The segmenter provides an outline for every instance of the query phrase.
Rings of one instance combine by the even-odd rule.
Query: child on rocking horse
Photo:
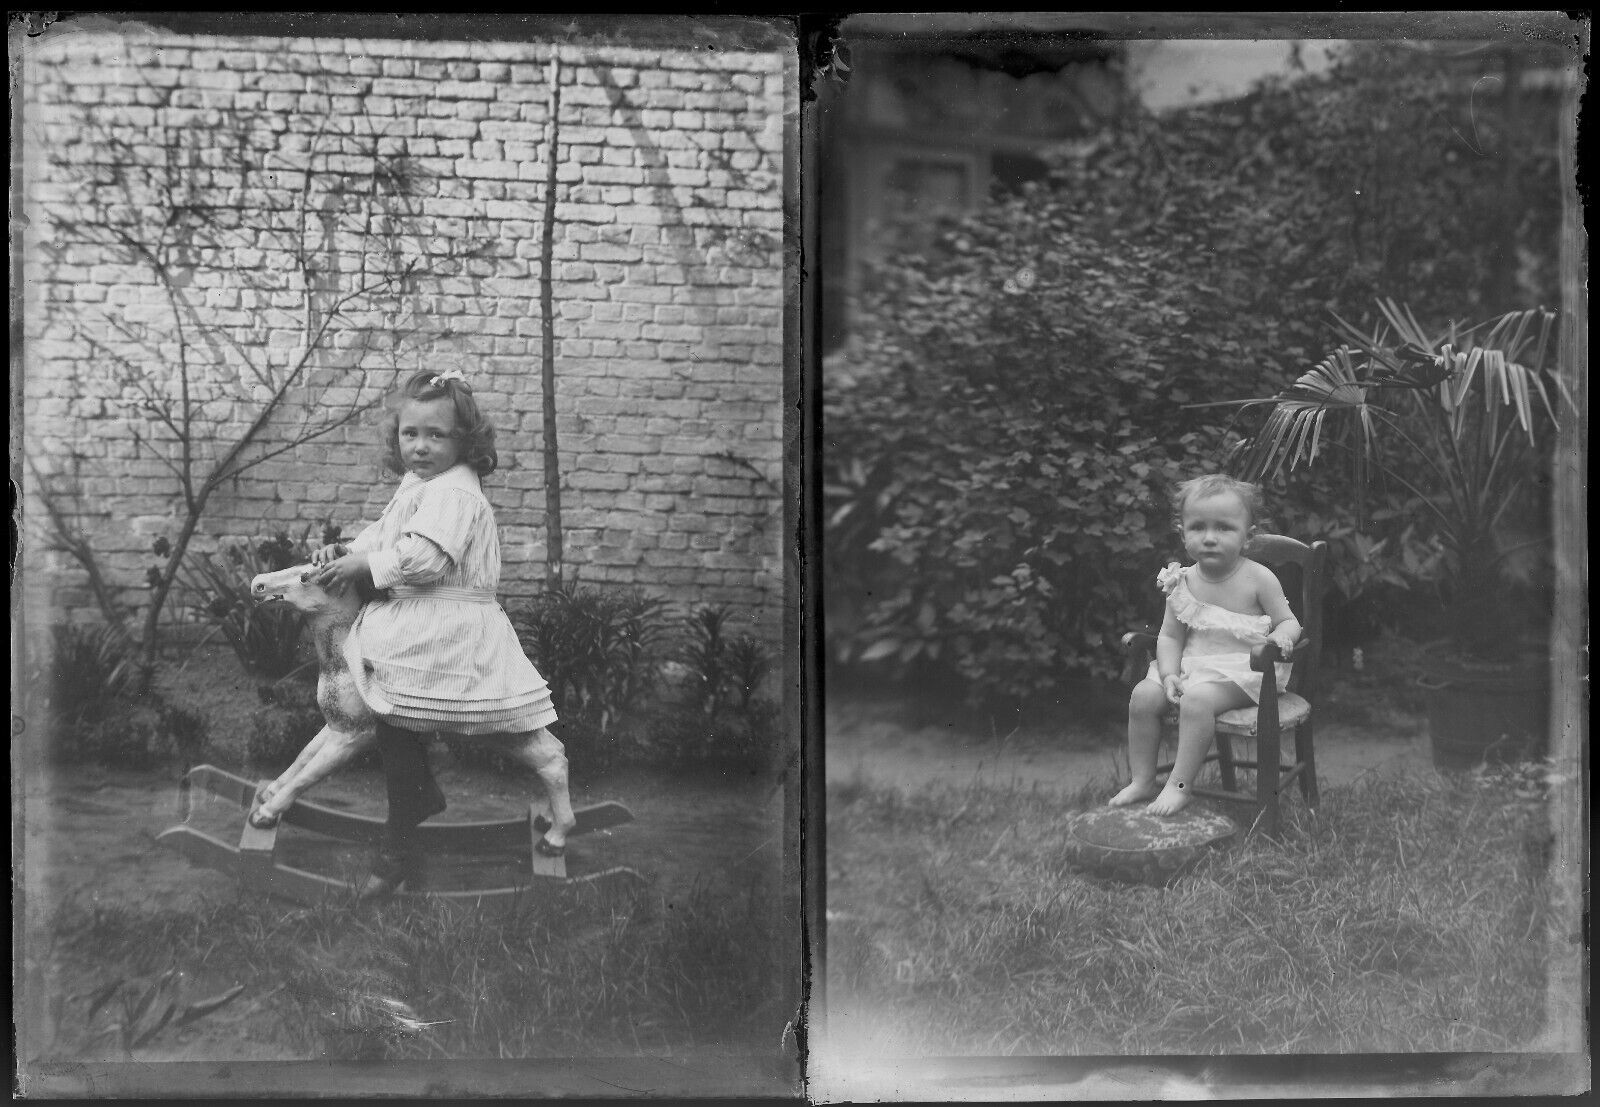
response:
[[[390,895],[414,875],[416,860],[412,831],[447,805],[427,765],[425,741],[433,731],[488,743],[534,770],[547,790],[552,824],[535,848],[547,856],[560,856],[573,825],[564,747],[547,729],[557,719],[547,684],[524,654],[514,630],[495,596],[501,568],[498,535],[492,509],[479,484],[497,466],[493,426],[483,415],[460,371],[418,372],[394,396],[383,428],[387,468],[404,478],[379,519],[346,546],[326,545],[311,555],[318,585],[331,588],[367,583],[388,593],[365,606],[349,632],[344,654],[364,698],[378,716],[377,732],[389,803],[385,842],[362,897]]]

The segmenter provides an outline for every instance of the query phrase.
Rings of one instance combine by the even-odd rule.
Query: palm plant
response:
[[[1547,539],[1518,538],[1513,521],[1539,502],[1533,494],[1544,468],[1539,464],[1559,417],[1561,388],[1551,355],[1557,313],[1543,309],[1512,312],[1470,327],[1451,325],[1430,334],[1406,306],[1380,299],[1381,322],[1369,333],[1335,316],[1342,344],[1285,390],[1271,397],[1229,402],[1243,408],[1266,406],[1269,410],[1259,433],[1238,445],[1231,465],[1244,479],[1259,480],[1287,473],[1303,462],[1313,464],[1325,448],[1339,449],[1351,458],[1360,518],[1365,518],[1365,493],[1376,476],[1408,492],[1432,523],[1443,549],[1451,637],[1462,654],[1485,659],[1504,649],[1512,620],[1504,578],[1508,558]]]

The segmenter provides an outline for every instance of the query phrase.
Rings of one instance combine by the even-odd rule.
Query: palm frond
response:
[[[1248,479],[1255,480],[1293,470],[1301,463],[1313,464],[1321,449],[1328,412],[1352,412],[1363,452],[1370,447],[1373,425],[1369,403],[1370,389],[1363,383],[1348,347],[1341,346],[1277,397],[1247,402],[1273,405],[1259,434],[1241,446],[1239,461]]]
[[[1378,300],[1380,310],[1391,328],[1400,336],[1402,344],[1409,344],[1430,350],[1437,348],[1440,340],[1429,335],[1407,306],[1402,306],[1392,299]]]
[[[1382,318],[1369,333],[1335,314],[1335,329],[1341,345],[1276,396],[1229,402],[1238,408],[1268,407],[1260,429],[1232,452],[1231,467],[1253,481],[1289,473],[1302,464],[1313,464],[1339,429],[1345,436],[1338,444],[1351,454],[1359,497],[1370,473],[1382,473],[1430,506],[1447,532],[1473,532],[1506,496],[1505,479],[1545,427],[1553,425],[1567,391],[1547,363],[1555,314],[1542,308],[1508,313],[1472,326],[1453,322],[1431,335],[1407,305],[1384,298],[1377,303]],[[1423,468],[1399,467],[1381,454],[1378,443],[1392,440],[1410,452]],[[1406,403],[1391,407],[1379,402],[1387,394],[1411,397]]]

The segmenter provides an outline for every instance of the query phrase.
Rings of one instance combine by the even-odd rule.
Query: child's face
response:
[[[461,440],[457,435],[454,405],[446,396],[425,401],[409,400],[400,410],[398,425],[398,440],[400,456],[407,469],[424,479],[443,473],[459,461],[462,450]]]
[[[1251,530],[1249,511],[1239,496],[1231,492],[1221,492],[1192,500],[1184,506],[1182,517],[1183,540],[1187,554],[1209,575],[1217,577],[1231,570],[1241,556]]]

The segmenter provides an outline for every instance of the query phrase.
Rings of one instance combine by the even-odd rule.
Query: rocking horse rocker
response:
[[[278,833],[283,824],[345,842],[375,847],[385,841],[385,820],[340,811],[299,798],[305,791],[377,743],[376,722],[344,660],[343,645],[362,602],[352,587],[336,594],[317,585],[310,565],[259,575],[251,583],[255,602],[285,602],[307,615],[319,663],[317,700],[326,724],[278,779],[257,783],[211,765],[196,766],[185,775],[181,788],[186,799],[193,786],[235,802],[247,813],[237,846],[185,823],[166,829],[156,839],[193,862],[232,874],[262,890],[304,903],[314,903],[334,894],[354,895],[355,887],[344,880],[289,866],[276,858]],[[619,885],[644,879],[632,869],[617,867],[576,875],[568,874],[566,851],[549,849],[543,838],[567,795],[547,783],[548,799],[533,802],[526,816],[504,821],[424,823],[411,832],[416,846],[422,852],[448,851],[468,854],[525,849],[530,853],[529,876],[537,883]],[[625,806],[610,802],[574,809],[569,837],[614,827],[633,821]],[[425,896],[472,901],[508,899],[527,892],[530,882],[519,880],[505,886],[459,890],[397,891],[400,898]]]

